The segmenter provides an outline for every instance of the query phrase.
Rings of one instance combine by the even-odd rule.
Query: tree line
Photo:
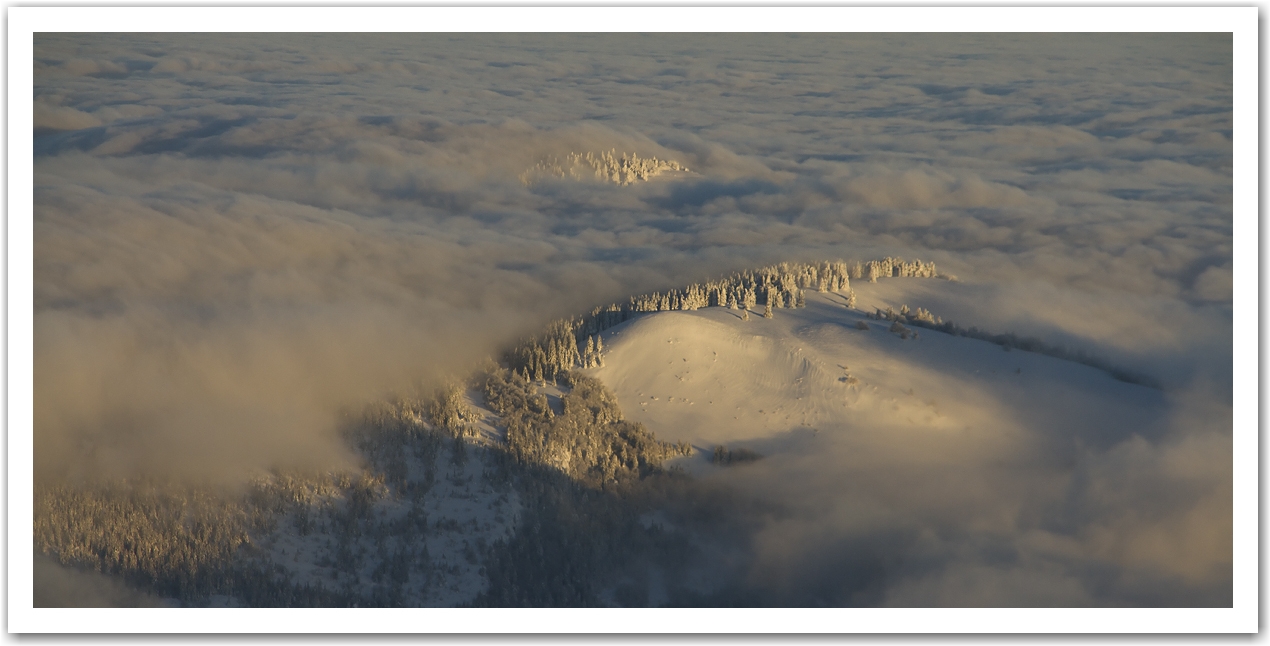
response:
[[[964,328],[950,321],[946,321],[922,308],[911,310],[904,304],[898,312],[889,306],[884,310],[877,307],[874,313],[865,315],[872,319],[892,321],[890,331],[902,334],[907,339],[910,332],[915,337],[916,333],[903,328],[904,323],[953,335],[985,341],[1000,346],[1007,351],[1016,349],[1083,364],[1105,372],[1119,381],[1158,389],[1162,387],[1158,380],[1150,376],[1115,366],[1104,360],[1079,350],[1073,351],[1059,345],[1048,344],[1036,337],[1022,337],[1014,333],[994,333],[982,330],[974,326]]]
[[[589,174],[596,179],[624,186],[640,181],[647,181],[666,172],[691,172],[688,168],[672,160],[662,160],[655,157],[640,158],[636,153],[622,153],[619,157],[615,149],[598,153],[569,153],[563,161],[555,157],[542,160],[521,174],[520,181],[527,186],[532,186],[536,177],[544,175],[562,178],[582,179]]]
[[[523,341],[504,354],[504,360],[512,370],[528,380],[551,381],[559,373],[573,369],[599,366],[602,349],[601,332],[646,313],[669,311],[690,311],[710,307],[724,307],[743,310],[744,318],[759,305],[764,305],[764,317],[772,318],[774,309],[805,306],[803,290],[814,289],[820,292],[844,293],[849,307],[855,307],[855,295],[850,286],[851,279],[864,279],[874,283],[880,277],[939,277],[935,263],[888,257],[865,262],[826,261],[815,263],[781,263],[753,270],[737,272],[720,279],[692,284],[682,288],[629,297],[627,301],[594,308],[588,315],[553,321],[540,336]]]

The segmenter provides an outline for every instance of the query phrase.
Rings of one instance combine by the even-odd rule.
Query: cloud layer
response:
[[[637,292],[679,285],[774,261],[901,255],[936,261],[984,297],[975,303],[919,303],[961,323],[1047,336],[1165,378],[1172,395],[1229,415],[1231,348],[1231,40],[1221,34],[1030,34],[572,35],[38,34],[35,40],[35,425],[37,478],[168,469],[217,479],[280,463],[337,464],[348,458],[333,437],[342,407],[427,385],[558,317]],[[1091,455],[1081,464],[1093,484],[1072,503],[1106,527],[1105,537],[1088,536],[1110,559],[1168,569],[1169,556],[1214,538],[1197,529],[1207,518],[1162,515],[1158,523],[1118,529],[1119,513],[1171,469],[1192,469],[1209,484],[1229,477],[1229,425],[1194,423],[1178,412],[1169,435]],[[1050,582],[1038,602],[1075,600],[1067,569],[1052,547],[1021,548],[1026,571],[967,560],[932,572],[911,571],[879,602],[925,602],[968,586],[998,597],[1035,576]],[[610,150],[677,162],[693,173],[623,186],[564,178],[523,184],[518,176],[542,160]],[[818,544],[882,540],[883,531],[855,535],[841,509],[780,532]]]
[[[1231,420],[1228,409],[1194,395],[1166,402],[1160,419],[1100,416],[1100,410],[1027,409],[1038,401],[1011,402],[1007,396],[980,393],[981,423],[962,432],[897,424],[854,428],[822,427],[815,437],[792,437],[786,450],[746,467],[729,469],[712,477],[779,510],[752,521],[761,528],[752,535],[745,564],[736,574],[738,585],[768,606],[1022,607],[1051,606],[1228,606],[1231,602]],[[956,402],[955,395],[975,394],[972,387],[944,384],[939,402]],[[1071,384],[1057,384],[1052,406],[1066,400]]]

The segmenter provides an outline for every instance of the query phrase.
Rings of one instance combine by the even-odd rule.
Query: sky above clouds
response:
[[[549,322],[638,292],[673,287],[776,261],[900,256],[934,261],[981,297],[972,302],[931,299],[928,309],[964,325],[1042,336],[1151,374],[1206,419],[1228,420],[1231,388],[1232,38],[1221,34],[146,34],[36,34],[34,47],[35,417],[37,479],[173,468],[214,479],[276,464],[333,464],[351,459],[332,437],[343,407],[436,382]],[[677,161],[692,172],[628,186],[566,179],[521,183],[521,173],[543,159],[606,149]],[[1223,431],[1208,424],[1194,437],[1182,423],[1164,444],[1129,445],[1091,458],[1085,468],[1149,483],[1177,465],[1189,441],[1221,448]],[[943,586],[987,576],[972,560],[930,584],[894,590],[891,599],[929,600]],[[1199,458],[1204,483],[1229,477],[1229,463]],[[1054,572],[1054,595],[1064,598],[1065,574]]]

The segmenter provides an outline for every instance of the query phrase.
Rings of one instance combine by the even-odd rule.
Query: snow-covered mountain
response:
[[[274,473],[256,480],[245,499],[189,508],[181,495],[119,485],[84,496],[66,488],[44,493],[37,514],[37,539],[45,552],[142,582],[143,591],[198,605],[1100,605],[1114,599],[1162,604],[1223,599],[1222,489],[1185,470],[1196,454],[1220,460],[1226,447],[1218,434],[1177,454],[1152,454],[1152,444],[1170,445],[1168,419],[1180,406],[1147,375],[1130,379],[1104,361],[1030,339],[952,327],[924,306],[969,298],[975,288],[936,276],[933,265],[886,260],[862,264],[780,265],[594,309],[588,317],[565,319],[428,400],[390,402],[351,419],[345,435],[366,461],[360,472],[320,474]],[[119,503],[150,520],[141,539],[127,538],[138,559],[102,557],[128,531],[93,534],[94,515]],[[1125,515],[1125,502],[1162,488],[1190,498],[1192,506],[1158,509],[1146,518]],[[1132,476],[1143,460],[1178,462],[1169,478]],[[147,543],[170,544],[208,544],[229,560],[207,564],[203,549],[148,550]],[[213,527],[212,539],[190,534],[190,525]],[[188,577],[164,564],[191,561]],[[176,511],[177,525],[157,521]]]

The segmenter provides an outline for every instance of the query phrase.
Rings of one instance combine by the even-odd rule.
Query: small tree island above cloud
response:
[[[35,433],[37,604],[46,605],[458,606],[1229,606],[1231,602],[1231,44],[1229,35],[973,34],[484,35],[462,34],[37,34],[35,41]]]

